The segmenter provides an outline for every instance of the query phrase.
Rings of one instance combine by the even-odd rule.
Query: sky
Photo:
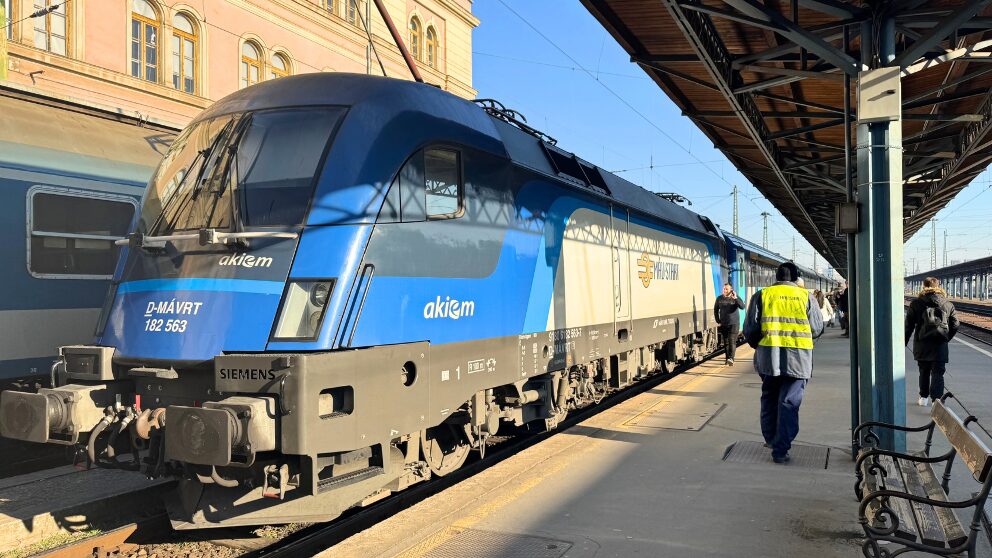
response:
[[[731,193],[734,184],[739,188],[739,228],[741,236],[761,245],[763,236],[762,212],[768,212],[768,247],[790,259],[795,241],[797,264],[813,267],[815,250],[681,112],[666,94],[641,70],[577,0],[475,0],[472,11],[482,21],[473,36],[473,84],[480,98],[494,98],[525,115],[529,124],[557,139],[560,147],[654,192],[677,192],[692,201],[690,209],[708,216],[725,230],[732,230],[733,208]],[[992,211],[992,180],[984,172],[937,216],[937,267],[943,266],[943,237],[947,229],[947,264],[992,255],[992,228],[987,227]],[[931,229],[929,224],[909,241],[904,249],[907,272],[930,270]],[[827,265],[821,254],[816,255],[817,268],[825,272]]]

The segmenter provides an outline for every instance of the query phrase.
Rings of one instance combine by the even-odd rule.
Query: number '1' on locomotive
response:
[[[429,86],[400,80],[345,74],[311,74],[266,82],[233,94],[210,107],[181,133],[151,179],[135,227],[123,247],[93,345],[61,347],[57,386],[34,393],[7,391],[0,396],[0,433],[10,438],[76,446],[89,464],[181,479],[169,509],[177,528],[324,520],[459,466],[505,423],[553,429],[569,410],[680,361],[697,360],[717,346],[712,304],[727,279],[743,289],[746,246],[727,237],[707,219],[575,157],[494,103],[482,107]]]

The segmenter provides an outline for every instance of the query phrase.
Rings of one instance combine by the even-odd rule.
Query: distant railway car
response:
[[[56,106],[30,97],[0,96],[3,124],[0,129],[0,232],[5,241],[2,248],[5,264],[0,271],[0,284],[5,294],[0,304],[0,385],[46,383],[59,346],[90,342],[114,269],[119,250],[113,243],[130,229],[148,178],[165,152],[172,134]]]
[[[731,264],[731,283],[738,296],[748,301],[755,291],[775,283],[777,266],[788,260],[783,257],[741,237],[722,231],[728,243],[728,260]],[[836,283],[811,269],[798,265],[807,289],[811,291],[816,289],[831,290]],[[744,315],[742,311],[740,320],[743,326]]]
[[[359,75],[312,74],[264,82],[218,101],[180,134],[150,183],[136,228],[128,237],[95,344],[62,348],[64,386],[34,394],[5,391],[0,398],[2,435],[25,440],[82,445],[93,464],[181,478],[170,512],[177,527],[326,520],[418,481],[453,471],[505,423],[553,429],[569,410],[677,362],[700,359],[717,347],[714,301],[731,272],[726,236],[710,221],[572,155],[497,106],[481,107],[424,84]],[[748,247],[750,273],[773,263]],[[134,461],[118,446],[127,440],[143,458]],[[746,288],[766,284],[763,270]]]

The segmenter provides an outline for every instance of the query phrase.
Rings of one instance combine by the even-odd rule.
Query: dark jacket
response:
[[[836,303],[836,307],[841,311],[847,314],[848,310],[848,290],[849,289],[845,288],[838,294]]]
[[[721,294],[716,300],[714,310],[716,322],[721,326],[740,326],[740,310],[745,308],[745,302],[738,297],[729,297]]]
[[[907,344],[912,337],[913,343],[912,348],[915,361],[948,362],[948,342],[957,332],[959,328],[959,322],[953,304],[948,300],[945,291],[939,288],[925,288],[916,299],[912,301],[906,314],[905,325],[905,339]],[[927,306],[939,307],[947,318],[948,326],[948,341],[931,339],[921,340],[914,333],[923,322]]]

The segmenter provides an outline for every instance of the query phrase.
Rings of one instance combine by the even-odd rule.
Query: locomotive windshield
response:
[[[143,234],[155,236],[205,228],[232,231],[248,227],[291,226],[300,224],[305,216],[327,144],[344,111],[338,107],[272,110],[225,115],[199,122],[185,130],[175,142],[157,170],[144,202],[139,230]]]

